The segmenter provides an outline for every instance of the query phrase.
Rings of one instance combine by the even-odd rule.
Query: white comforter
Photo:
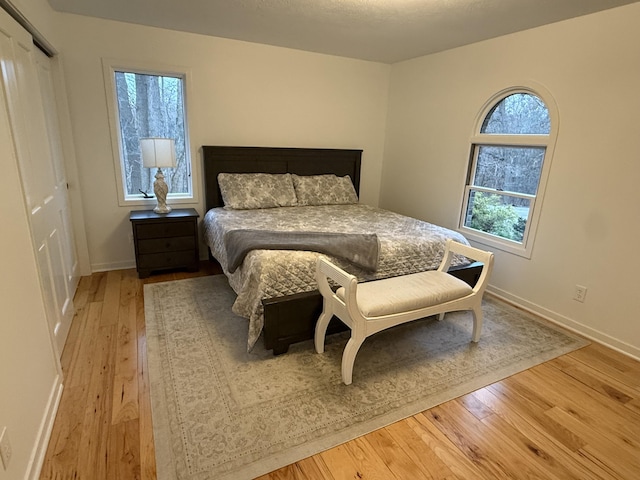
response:
[[[319,253],[303,251],[273,250],[254,250],[247,255],[242,265],[233,273],[229,273],[225,247],[223,241],[225,232],[236,229],[259,229],[289,231],[313,231],[351,233],[376,233],[380,242],[378,269],[374,272],[366,271],[339,259],[330,258],[335,263],[356,276],[362,281],[418,272],[437,268],[443,256],[445,239],[451,238],[465,244],[469,244],[462,235],[454,231],[395,213],[361,204],[273,208],[254,210],[231,210],[220,207],[209,210],[204,219],[205,240],[214,256],[220,263],[232,287],[238,296],[233,306],[234,313],[249,319],[249,332],[247,346],[250,350],[259,337],[263,327],[263,299],[316,290],[315,263]],[[456,258],[453,265],[468,263],[465,258]]]

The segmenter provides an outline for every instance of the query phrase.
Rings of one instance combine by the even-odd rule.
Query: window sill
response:
[[[125,207],[135,207],[139,206],[143,207],[154,208],[157,204],[157,200],[155,196],[151,198],[147,198],[139,197],[141,198],[120,199],[119,205]],[[168,206],[179,205],[194,205],[199,202],[192,196],[178,196],[176,197],[169,197],[166,202]]]
[[[527,246],[522,244],[501,238],[493,235],[487,234],[463,227],[457,229],[462,234],[471,242],[475,242],[487,247],[496,249],[525,258],[530,259],[531,257],[532,245]]]

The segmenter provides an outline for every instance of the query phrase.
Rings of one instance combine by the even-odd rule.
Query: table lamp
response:
[[[168,213],[173,209],[169,206],[165,204],[168,191],[168,187],[164,180],[164,175],[161,168],[175,168],[176,164],[175,143],[174,139],[164,138],[142,138],[140,141],[143,165],[146,168],[157,168],[154,184],[154,192],[157,199],[157,205],[153,211],[157,213]]]

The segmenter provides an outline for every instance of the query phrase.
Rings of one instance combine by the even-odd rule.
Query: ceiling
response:
[[[52,7],[58,11],[240,40],[385,63],[392,63],[563,20],[635,2],[638,0],[48,0]]]

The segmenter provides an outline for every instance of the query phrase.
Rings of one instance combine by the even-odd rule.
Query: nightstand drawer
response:
[[[194,251],[196,240],[194,236],[187,236],[185,237],[150,238],[150,239],[139,240],[138,245],[138,254],[144,254],[189,250]]]
[[[197,264],[196,255],[195,250],[191,250],[187,251],[165,252],[160,253],[142,254],[138,256],[138,267],[141,269],[147,269],[152,270],[160,268],[168,268],[186,266],[192,266]]]
[[[176,237],[194,235],[196,226],[195,221],[181,221],[179,222],[167,222],[140,224],[136,225],[136,234],[138,239],[157,238]]]

